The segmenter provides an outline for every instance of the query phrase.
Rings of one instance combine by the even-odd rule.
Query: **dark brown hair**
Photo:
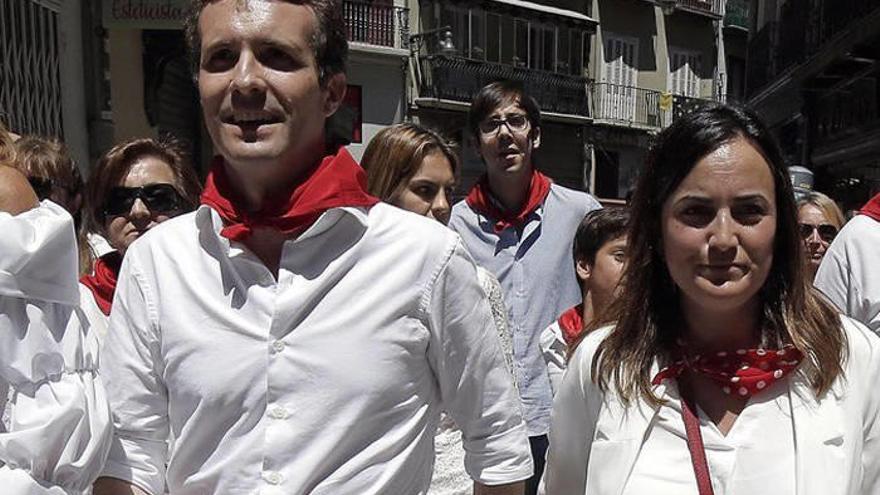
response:
[[[4,124],[0,121],[0,165],[12,166],[14,161],[15,151],[14,142],[12,136],[6,128]]]
[[[103,234],[105,221],[104,202],[110,189],[119,185],[134,163],[146,157],[154,157],[168,164],[175,178],[173,185],[186,203],[186,210],[191,210],[198,204],[201,191],[201,184],[193,168],[178,143],[169,138],[158,140],[150,138],[138,138],[121,143],[115,146],[100,158],[90,178],[86,193],[86,216],[89,230]]]
[[[314,53],[319,71],[319,80],[323,83],[332,75],[345,72],[348,55],[348,44],[342,2],[338,0],[274,0],[310,7],[317,19],[317,28],[311,41],[311,46]],[[190,6],[185,23],[185,31],[192,69],[194,76],[199,73],[201,41],[198,23],[201,12],[209,4],[220,0],[191,0]],[[235,0],[245,9],[250,0]]]
[[[709,104],[679,119],[658,135],[651,149],[634,195],[628,234],[628,261],[623,274],[621,295],[612,305],[604,320],[592,323],[594,328],[616,320],[612,331],[599,345],[592,364],[593,375],[601,390],[614,389],[625,404],[639,397],[652,404],[659,402],[652,389],[650,372],[655,361],[667,359],[681,328],[679,292],[668,272],[662,249],[661,213],[664,204],[701,158],[734,139],[746,139],[764,156],[774,180],[777,218],[772,266],[759,295],[762,303],[763,339],[775,345],[791,343],[806,355],[802,371],[818,396],[824,394],[842,373],[848,349],[839,314],[812,287],[806,276],[801,239],[798,230],[795,200],[787,170],[775,140],[760,120],[748,109],[721,104]]]
[[[501,106],[515,102],[525,111],[532,132],[541,127],[541,116],[540,109],[534,98],[527,94],[521,82],[506,80],[499,80],[482,87],[472,101],[468,116],[468,127],[475,140],[479,143],[479,125],[497,109]]]
[[[396,198],[409,181],[418,171],[425,157],[434,152],[440,151],[449,160],[454,175],[458,167],[458,158],[453,149],[438,133],[416,124],[402,123],[385,128],[372,139],[365,152],[361,162],[368,175],[368,192],[386,202]]]

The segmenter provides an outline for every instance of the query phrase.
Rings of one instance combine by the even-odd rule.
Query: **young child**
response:
[[[619,281],[623,270],[627,240],[626,230],[629,214],[625,208],[615,207],[591,211],[584,217],[577,230],[573,245],[573,254],[576,272],[583,298],[582,303],[566,311],[541,333],[541,348],[547,364],[551,385],[554,395],[563,376],[569,347],[578,340],[584,330],[593,320],[598,312],[604,310],[616,295]]]

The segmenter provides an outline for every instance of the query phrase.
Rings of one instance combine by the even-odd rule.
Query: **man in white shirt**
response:
[[[205,494],[209,493],[420,494],[428,489],[433,461],[432,439],[442,409],[461,427],[467,455],[465,462],[478,494],[521,494],[522,482],[533,473],[528,444],[515,390],[504,362],[486,299],[477,282],[475,269],[458,236],[437,223],[377,202],[364,191],[364,174],[344,149],[327,149],[324,122],[338,107],[345,93],[345,30],[339,1],[205,0],[189,32],[199,63],[197,78],[207,128],[219,153],[207,181],[202,208],[153,228],[129,248],[120,274],[102,366],[115,416],[116,440],[95,494],[144,493]],[[165,451],[169,430],[175,438],[172,456]]]
[[[880,333],[880,253],[880,193],[877,193],[843,228],[826,251],[814,280],[814,285],[822,292],[845,314],[863,323],[876,333]]]

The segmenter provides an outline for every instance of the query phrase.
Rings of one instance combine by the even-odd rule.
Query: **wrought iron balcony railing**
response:
[[[676,8],[698,13],[706,14],[717,18],[721,17],[723,0],[676,0]]]
[[[377,46],[405,49],[409,47],[409,9],[390,5],[375,4],[352,0],[344,0],[343,5],[344,17],[346,21],[349,41]]]
[[[724,21],[724,26],[731,26],[749,30],[749,2],[746,0],[727,0],[726,7],[726,11]]]
[[[670,125],[673,121],[698,107],[711,101],[706,99],[682,96],[650,89],[607,83],[592,83],[593,119],[600,120],[631,126],[641,126],[657,128],[662,128]]]
[[[494,63],[441,54],[433,54],[420,57],[419,62],[420,66],[418,82],[420,97],[432,98],[464,102],[470,102],[473,97],[484,85],[499,79],[507,79],[521,82],[528,93],[536,99],[543,112],[548,112],[589,117],[590,111],[588,88],[590,82],[587,78]]]
[[[602,82],[593,84],[593,119],[612,121],[629,125],[636,125],[659,128],[668,125],[671,114],[672,97],[655,90]]]

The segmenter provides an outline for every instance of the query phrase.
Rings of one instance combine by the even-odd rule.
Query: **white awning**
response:
[[[570,10],[559,8],[522,0],[493,0],[494,2],[508,5],[514,7],[536,11],[567,18],[585,23],[598,24],[596,20],[582,13]]]

